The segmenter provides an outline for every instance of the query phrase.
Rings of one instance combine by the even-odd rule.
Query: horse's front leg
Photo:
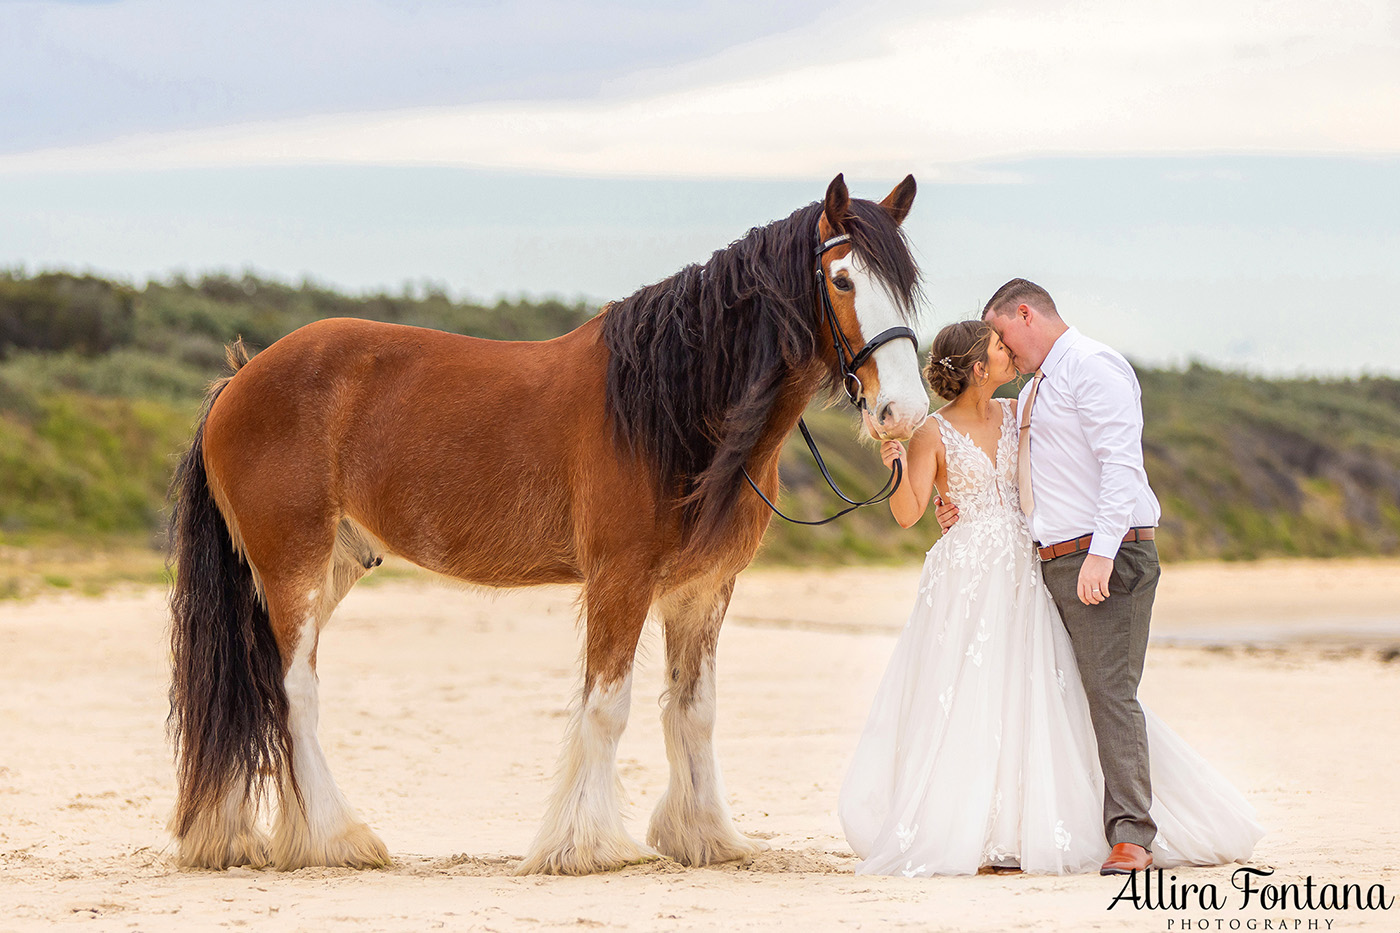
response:
[[[621,786],[616,764],[616,748],[629,717],[633,664],[638,640],[650,607],[651,590],[639,574],[624,571],[615,563],[612,571],[586,583],[587,640],[584,683],[568,726],[557,781],[541,828],[516,873],[584,874],[609,870],[656,856],[628,835],[621,817]]]
[[[734,587],[734,577],[690,585],[666,595],[659,603],[665,627],[667,686],[662,720],[670,768],[670,783],[651,820],[646,841],[660,852],[688,865],[700,865],[749,857],[768,848],[766,843],[741,835],[733,824],[712,742],[716,711],[715,658],[718,633]]]

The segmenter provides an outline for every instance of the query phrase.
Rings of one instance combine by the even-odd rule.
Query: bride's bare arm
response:
[[[897,441],[886,441],[882,446],[882,458],[887,466],[891,466],[895,458],[904,460],[904,479],[899,488],[888,500],[892,514],[901,527],[908,528],[917,522],[926,511],[935,486],[940,489],[946,484],[946,451],[936,423],[931,417],[916,431],[907,446]]]

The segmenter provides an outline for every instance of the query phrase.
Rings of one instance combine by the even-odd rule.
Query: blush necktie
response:
[[[1039,385],[1044,376],[1043,372],[1037,370],[1020,417],[1018,447],[1018,487],[1022,511],[1029,517],[1033,513],[1034,503],[1031,482],[1030,441],[1030,425],[1031,411],[1035,401]]]

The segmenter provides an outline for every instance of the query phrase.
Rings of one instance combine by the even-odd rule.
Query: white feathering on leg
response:
[[[677,695],[677,685],[672,684],[662,716],[671,781],[651,820],[646,841],[660,852],[691,866],[748,858],[769,848],[766,843],[743,836],[735,829],[726,799],[722,777],[713,746],[713,732],[716,715],[715,660],[712,651],[702,660],[690,702]]]
[[[257,801],[242,785],[229,789],[218,811],[213,813],[200,813],[184,836],[179,839],[176,860],[180,866],[221,869],[237,866],[264,868],[268,863],[269,838],[255,825]]]
[[[574,707],[566,737],[555,788],[542,825],[517,873],[584,874],[614,869],[655,855],[631,838],[623,826],[621,815],[621,785],[616,766],[616,750],[630,711],[632,677],[630,673],[611,685],[598,685]]]

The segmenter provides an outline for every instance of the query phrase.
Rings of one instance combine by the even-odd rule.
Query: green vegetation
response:
[[[1392,555],[1400,552],[1400,380],[1376,378],[1352,380],[1264,380],[1193,366],[1183,372],[1141,371],[1146,425],[1144,443],[1149,475],[1163,502],[1163,553],[1179,558],[1249,559],[1270,556]]]
[[[222,275],[131,287],[87,275],[0,273],[0,549],[16,569],[0,579],[0,597],[47,587],[84,589],[119,579],[157,580],[165,489],[175,460],[186,444],[206,383],[221,372],[224,344],[241,335],[254,347],[264,346],[303,324],[326,316],[349,316],[421,325],[497,339],[547,339],[579,325],[597,309],[552,301],[480,305],[453,301],[443,293],[349,296],[310,284],[294,285]],[[1168,559],[1400,554],[1400,379],[1266,380],[1194,366],[1184,371],[1141,370],[1147,425],[1145,444],[1149,474],[1165,508],[1160,548]],[[814,529],[774,521],[760,559],[770,563],[840,563],[911,560],[931,546],[938,533],[931,516],[906,532],[879,506]],[[846,405],[808,411],[808,422],[838,483],[851,497],[869,495],[887,476],[874,445],[860,439],[856,420]],[[830,515],[838,506],[796,433],[783,453],[784,494],[779,506],[799,518]]]

